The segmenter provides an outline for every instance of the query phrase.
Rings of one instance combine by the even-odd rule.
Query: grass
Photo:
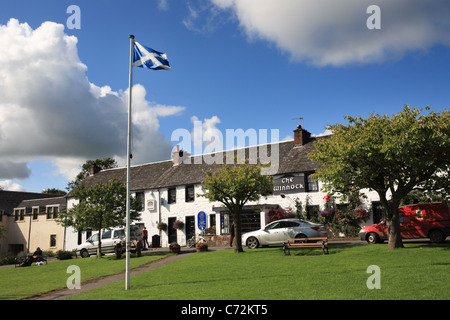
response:
[[[61,288],[66,288],[67,279],[72,274],[67,272],[67,268],[71,265],[76,265],[80,267],[81,273],[81,282],[110,275],[124,272],[125,268],[125,259],[115,260],[115,256],[106,256],[100,259],[91,258],[50,262],[46,265],[42,266],[32,266],[23,268],[7,267],[0,268],[0,300],[8,300],[21,299],[33,296]],[[130,259],[130,268],[135,268],[139,266],[162,258],[168,255],[167,253],[154,253],[150,254],[144,254],[140,257]]]
[[[272,300],[365,299],[449,300],[450,296],[450,278],[449,274],[450,252],[448,245],[417,244],[405,244],[406,248],[393,251],[387,250],[387,245],[330,246],[330,255],[321,255],[321,249],[312,249],[308,251],[290,250],[299,255],[285,256],[280,248],[248,250],[241,254],[236,254],[231,250],[225,250],[197,253],[160,268],[134,276],[131,280],[131,290],[126,292],[122,281],[72,297],[72,299],[127,299],[138,300],[142,299],[187,300]],[[367,273],[367,268],[372,265],[377,265],[381,271],[381,289],[368,290],[366,283],[371,274]]]

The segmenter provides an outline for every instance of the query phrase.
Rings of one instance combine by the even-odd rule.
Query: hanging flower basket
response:
[[[157,227],[158,229],[163,231],[167,230],[167,224],[164,222],[159,222],[157,225]]]
[[[184,227],[184,222],[179,220],[176,220],[173,224],[173,228],[175,229],[182,230]]]

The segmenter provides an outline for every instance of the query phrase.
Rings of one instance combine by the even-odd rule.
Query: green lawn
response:
[[[125,271],[125,259],[115,260],[113,256],[107,256],[100,259],[95,258],[91,258],[50,262],[46,265],[42,266],[34,266],[18,268],[13,267],[6,267],[0,268],[0,300],[15,299],[21,299],[61,288],[66,288],[67,279],[73,274],[67,272],[68,265],[76,265],[80,267],[82,282],[88,280],[118,273]],[[164,253],[155,253],[151,254],[145,254],[138,258],[130,258],[130,268],[135,268],[139,266],[162,258],[168,255]]]
[[[307,252],[300,250],[290,252],[305,255],[284,256],[281,248],[274,248],[247,250],[241,254],[236,254],[231,250],[225,250],[197,253],[160,268],[134,276],[131,280],[131,291],[125,291],[123,281],[72,297],[74,299],[127,299],[138,300],[142,299],[189,300],[239,300],[344,299],[430,299],[434,300],[450,298],[450,247],[446,245],[418,244],[405,244],[406,248],[388,252],[386,245],[330,246],[330,255],[321,255],[321,249],[313,249]],[[369,276],[366,269],[371,265],[377,265],[381,271],[381,289],[368,290],[366,283]]]

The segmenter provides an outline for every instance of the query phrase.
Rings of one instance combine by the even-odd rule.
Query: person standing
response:
[[[143,246],[145,250],[146,247],[146,243],[148,248],[150,247],[150,246],[148,242],[148,232],[145,226],[142,232],[143,242]]]
[[[230,236],[230,247],[234,246],[233,245],[233,243],[235,236],[235,228],[234,221],[231,225]]]

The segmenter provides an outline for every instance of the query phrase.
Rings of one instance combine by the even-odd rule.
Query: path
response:
[[[101,278],[90,280],[81,284],[81,289],[75,289],[71,290],[66,288],[56,290],[37,296],[27,299],[28,300],[62,300],[70,296],[78,294],[115,282],[120,281],[125,279],[125,272],[121,272],[123,273],[108,276]],[[185,257],[186,257],[192,254],[192,252],[180,253],[182,254],[172,255],[167,257],[130,270],[130,276],[131,276],[157,268],[161,267]]]

